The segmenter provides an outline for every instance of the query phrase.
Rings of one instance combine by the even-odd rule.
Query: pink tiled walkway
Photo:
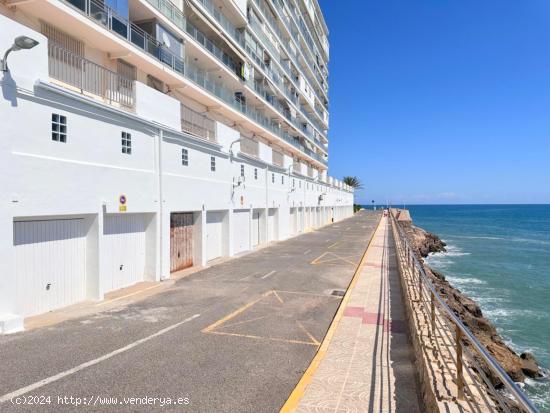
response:
[[[414,367],[412,350],[409,342],[402,301],[391,228],[384,217],[367,251],[365,263],[351,292],[346,307],[328,347],[326,354],[320,363],[298,405],[297,412],[402,412],[413,413],[420,412],[419,401],[419,394]]]

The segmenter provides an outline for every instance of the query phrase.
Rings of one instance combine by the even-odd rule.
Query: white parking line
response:
[[[4,395],[0,397],[0,404],[9,401],[14,398],[22,395],[54,382],[78,372],[86,368],[97,364],[129,350],[152,339],[160,336],[186,323],[191,321],[200,316],[200,314],[196,314],[182,321],[165,328],[151,335],[136,341],[126,346],[113,351],[98,358],[81,364],[73,368],[44,379],[37,382]]]
[[[275,271],[277,270],[274,270],[270,272],[261,277],[263,279],[267,278],[277,272]]]
[[[311,251],[311,249],[309,249],[305,251],[304,254],[305,255],[309,254]]]

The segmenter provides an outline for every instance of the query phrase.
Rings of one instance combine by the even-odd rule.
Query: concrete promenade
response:
[[[99,305],[96,313],[29,331],[0,337],[0,411],[59,412],[85,411],[148,412],[277,412],[284,404],[316,354],[380,219],[380,213],[362,211],[352,217],[192,274],[158,293],[139,301],[107,309]],[[187,399],[188,404],[143,404],[145,398],[168,400]],[[12,400],[28,400],[29,396],[46,397],[43,404],[13,404]],[[77,407],[64,397],[79,398],[81,405]],[[140,398],[140,404],[132,403],[130,398]],[[371,250],[380,254],[385,249]],[[362,320],[351,316],[350,321]]]
[[[329,413],[334,412],[403,412],[412,413],[421,412],[419,386],[416,379],[414,361],[407,328],[391,227],[387,218],[383,218],[370,244],[360,269],[353,281],[333,324],[315,359],[282,411]]]

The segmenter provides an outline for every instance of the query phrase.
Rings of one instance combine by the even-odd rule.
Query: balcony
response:
[[[80,91],[80,93],[92,95],[99,98],[105,102],[111,104],[116,104],[125,108],[133,108],[135,103],[135,81],[112,71],[73,53],[50,41],[48,44],[48,65],[50,77],[67,85],[71,86]]]
[[[145,0],[182,30],[186,32],[233,72],[240,76],[239,70],[240,66],[226,53],[218,47],[203,33],[198,29],[168,0]],[[258,50],[263,50],[251,36],[246,31],[243,36],[245,51],[274,83],[281,90],[282,94],[298,107],[300,102],[297,95],[293,93],[290,87],[284,83],[282,77],[277,70],[266,64],[258,54]],[[273,47],[270,41],[264,33],[260,23],[251,15],[250,17],[252,25],[258,33],[261,39],[270,46]],[[280,108],[274,105],[274,98],[259,90],[251,84],[251,86],[278,110],[282,112]],[[229,25],[232,32],[237,31],[221,13],[217,18]],[[299,129],[301,130],[298,123],[287,117],[290,122]],[[303,115],[307,118],[314,122],[308,113],[302,109]],[[320,127],[318,123],[314,123],[321,133],[325,129]],[[206,0],[203,4],[210,4]],[[185,63],[189,66],[191,62]]]
[[[243,32],[235,27],[232,22],[219,11],[211,0],[197,0],[197,2],[203,6],[209,13],[221,26],[231,37],[238,45],[244,46]]]
[[[224,51],[213,43],[207,36],[188,20],[181,10],[180,10],[169,0],[145,0],[180,29],[188,34],[235,74],[239,75],[240,64],[238,63]]]
[[[183,73],[184,69],[184,63],[182,58],[175,55],[162,44],[142,29],[118,14],[112,9],[99,0],[63,0],[67,3],[76,8],[84,14],[90,19],[110,31],[124,38],[147,53],[179,73]]]
[[[284,167],[284,158],[283,154],[277,151],[272,151],[272,163],[277,166],[282,167]]]
[[[181,117],[182,131],[186,132],[207,140],[215,142],[217,141],[216,134],[215,122],[204,115],[194,110],[183,104],[181,104]]]
[[[259,144],[258,142],[248,138],[241,136],[239,144],[240,144],[240,152],[256,158],[259,158]]]
[[[233,91],[226,86],[219,80],[217,75],[211,73],[188,60],[184,62],[182,58],[176,56],[147,33],[124,18],[116,14],[114,10],[96,0],[64,0],[62,1],[73,6],[94,22],[122,38],[133,45],[143,50],[149,55],[167,66],[200,88],[226,103],[233,109],[237,111],[282,140],[300,150],[304,150],[288,132],[258,109],[248,104]],[[210,4],[208,0],[199,0],[201,4]],[[216,15],[223,21],[222,15],[217,11]],[[326,165],[326,161],[316,159]]]

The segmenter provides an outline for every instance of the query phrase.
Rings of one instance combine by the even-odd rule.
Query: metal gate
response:
[[[170,271],[173,272],[181,270],[193,266],[193,213],[172,213],[170,223]]]

